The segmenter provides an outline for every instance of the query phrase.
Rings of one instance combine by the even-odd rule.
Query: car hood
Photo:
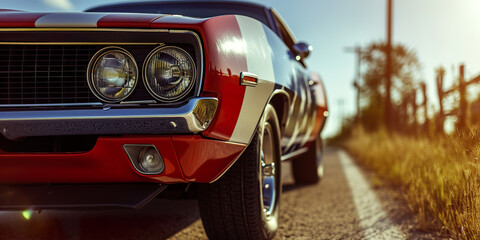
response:
[[[81,12],[61,13],[41,13],[12,11],[0,11],[0,28],[7,28],[11,27],[16,28],[94,28],[98,27],[101,28],[105,27],[112,28],[151,28],[153,24],[156,26],[163,23],[168,24],[176,23],[183,24],[197,24],[206,20],[175,15],[153,14],[121,13],[85,13]]]

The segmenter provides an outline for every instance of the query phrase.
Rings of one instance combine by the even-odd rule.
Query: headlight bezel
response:
[[[100,100],[109,103],[117,103],[121,102],[131,96],[135,91],[138,85],[139,81],[139,70],[137,62],[134,56],[130,52],[125,49],[121,47],[115,46],[109,46],[100,49],[92,56],[89,62],[87,69],[87,82],[91,92]],[[94,81],[95,75],[94,77],[96,67],[100,60],[107,54],[115,51],[119,52],[125,55],[130,58],[136,71],[135,76],[135,82],[133,86],[131,91],[121,98],[115,99],[106,97],[101,94],[99,89],[97,89],[96,84],[92,81]]]
[[[147,90],[152,97],[157,100],[161,102],[169,103],[176,102],[183,99],[192,92],[193,89],[197,87],[198,83],[197,66],[197,62],[189,52],[182,48],[174,45],[162,45],[164,46],[159,46],[155,48],[148,54],[143,63],[142,70],[143,85]],[[168,48],[172,48],[178,51],[183,53],[189,60],[192,64],[192,79],[188,86],[180,95],[170,98],[163,97],[156,93],[152,88],[149,83],[148,76],[148,66],[150,61],[154,55],[163,50]]]

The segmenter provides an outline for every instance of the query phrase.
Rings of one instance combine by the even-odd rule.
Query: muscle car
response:
[[[176,2],[165,1],[106,5],[75,13],[49,13],[0,10],[0,210],[126,207],[140,208],[162,192],[168,186],[186,186],[194,190],[199,203],[201,217],[208,237],[212,239],[271,239],[277,231],[282,188],[281,175],[281,161],[292,160],[293,176],[298,184],[316,183],[323,175],[321,131],[328,115],[325,91],[319,75],[307,69],[305,60],[312,49],[307,43],[297,41],[278,13],[273,9],[257,4],[241,2],[184,1]]]

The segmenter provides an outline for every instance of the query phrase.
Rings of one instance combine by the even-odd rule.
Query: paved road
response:
[[[368,182],[372,175],[359,172],[357,167],[351,162],[346,154],[334,149],[327,149],[325,156],[325,177],[319,184],[304,186],[294,185],[289,170],[289,163],[284,163],[282,176],[284,183],[284,190],[281,201],[280,229],[276,239],[437,239],[440,237],[425,233],[418,230],[407,206],[400,196],[384,187],[375,186],[372,192]],[[82,211],[47,211],[32,214],[29,220],[25,219],[20,212],[0,212],[0,239],[168,239],[206,239],[195,200],[170,200],[156,199],[140,211],[128,210]]]

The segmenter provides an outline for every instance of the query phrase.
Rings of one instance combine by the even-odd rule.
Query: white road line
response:
[[[404,239],[407,237],[394,226],[383,209],[375,194],[371,189],[369,185],[358,168],[344,150],[337,152],[353,196],[354,201],[360,220],[360,227],[362,228],[365,239]]]

